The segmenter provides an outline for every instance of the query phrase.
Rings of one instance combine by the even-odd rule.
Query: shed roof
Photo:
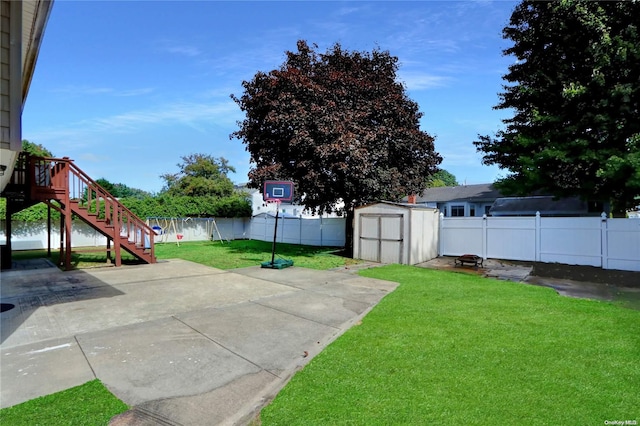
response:
[[[410,209],[432,210],[436,210],[435,208],[426,206],[421,204],[406,203],[386,201],[381,201],[369,204],[358,207],[355,209],[360,209],[369,207],[381,204],[393,206]]]
[[[473,202],[492,202],[503,196],[491,183],[485,184],[464,185],[452,187],[439,187],[427,188],[420,197],[417,198],[417,202],[421,203],[430,202],[470,201]]]

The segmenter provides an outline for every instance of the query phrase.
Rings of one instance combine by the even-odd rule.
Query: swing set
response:
[[[170,236],[175,235],[177,245],[179,246],[185,235],[185,224],[192,221],[205,221],[205,230],[207,237],[213,241],[216,241],[216,235],[223,244],[224,240],[221,234],[214,218],[199,219],[189,218],[148,217],[147,224],[153,229],[156,235],[155,241],[159,243],[169,242]]]

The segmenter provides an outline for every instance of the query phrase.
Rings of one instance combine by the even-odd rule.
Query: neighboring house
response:
[[[537,211],[543,216],[597,216],[604,212],[608,214],[609,209],[607,204],[583,201],[576,197],[571,197],[556,199],[552,196],[505,197],[491,184],[477,184],[451,187],[439,187],[427,188],[421,196],[415,198],[415,203],[437,208],[447,217],[480,217],[484,215],[491,216],[535,216]]]
[[[473,185],[464,185],[452,187],[437,187],[427,188],[421,196],[416,197],[416,203],[439,209],[446,217],[481,217],[489,212],[495,200],[503,196],[492,184],[475,184]]]
[[[11,177],[17,156],[22,150],[22,134],[21,117],[37,59],[40,46],[52,5],[52,1],[44,0],[32,0],[14,1],[0,0],[0,19],[2,23],[0,27],[1,74],[0,79],[1,100],[0,141],[0,192],[4,189]]]
[[[629,218],[640,219],[640,205],[638,205],[633,208],[627,211],[627,215]]]
[[[268,203],[264,201],[262,191],[255,189],[249,188],[245,185],[239,185],[235,188],[246,193],[250,199],[252,207],[252,217],[264,213],[271,214],[275,214],[277,209],[281,215],[285,215],[289,217],[314,218],[324,217],[322,218],[341,217],[336,213],[327,213],[320,215],[314,214],[307,210],[305,210],[305,205],[295,204],[284,204]],[[337,207],[341,207],[339,204]]]
[[[557,217],[568,216],[599,216],[603,211],[602,205],[596,205],[592,210],[589,203],[577,197],[571,197],[555,199],[553,196],[532,196],[530,197],[512,197],[498,198],[490,209],[490,216],[535,216],[538,211],[541,216],[553,216]]]

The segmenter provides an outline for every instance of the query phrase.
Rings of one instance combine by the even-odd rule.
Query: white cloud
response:
[[[232,125],[241,118],[241,113],[235,103],[231,99],[215,104],[187,102],[177,102],[158,106],[153,108],[131,111],[104,117],[91,118],[53,128],[48,128],[43,131],[30,133],[29,138],[43,142],[65,140],[70,142],[91,139],[91,134],[102,133],[127,133],[139,131],[149,126],[160,127],[164,125],[173,126],[180,124],[204,132],[205,126]],[[85,143],[79,142],[75,146],[81,146]]]
[[[119,97],[126,97],[137,96],[151,93],[155,90],[152,88],[122,89],[117,89],[110,87],[73,86],[67,86],[54,89],[50,91],[57,94],[72,96],[86,96],[109,95]]]
[[[427,73],[416,71],[399,71],[399,80],[405,83],[408,90],[413,90],[413,91],[430,89],[436,87],[446,86],[451,79],[451,78],[443,76],[434,75]]]
[[[183,43],[173,40],[163,39],[165,40],[158,40],[156,43],[160,51],[162,51],[173,54],[191,57],[195,57],[199,56],[203,53],[201,49],[191,44]]]
[[[81,153],[80,156],[79,160],[81,160],[84,162],[98,163],[111,161],[111,158],[106,156],[102,156],[91,153]]]
[[[154,88],[139,88],[141,89],[136,89],[117,91],[113,93],[114,96],[125,97],[137,96],[147,94],[154,92]]]
[[[152,109],[133,111],[98,119],[88,120],[85,122],[88,128],[92,128],[96,130],[117,130],[124,131],[136,129],[141,126],[155,124],[163,125],[163,123],[172,124],[179,123],[197,128],[197,123],[208,122],[213,123],[221,121],[229,122],[229,117],[238,113],[237,105],[230,100],[217,104],[205,104],[199,103],[181,102]]]

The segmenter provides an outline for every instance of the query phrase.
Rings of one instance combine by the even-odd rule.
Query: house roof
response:
[[[356,209],[361,209],[378,205],[381,205],[379,204],[394,206],[402,208],[418,210],[437,210],[431,207],[427,207],[422,204],[418,204],[399,202],[386,201],[382,200],[382,201],[372,203],[356,207]]]
[[[555,199],[551,196],[534,196],[532,197],[508,197],[496,199],[490,210],[490,215],[535,215],[537,211],[542,215],[583,215],[588,213],[588,203],[576,197]]]
[[[302,217],[299,215],[295,215],[290,213],[284,212],[278,212],[278,215],[279,219],[285,219],[289,218],[300,219],[307,219],[306,217]],[[256,217],[262,217],[260,218],[269,217],[275,218],[276,217],[276,213],[275,212],[267,211],[268,212],[263,212],[253,215],[254,219]]]
[[[29,88],[47,23],[53,4],[53,0],[23,0],[21,3],[22,9],[21,13],[22,17],[22,71],[22,98],[23,104],[26,99]]]
[[[473,185],[464,185],[452,187],[439,187],[427,188],[422,195],[417,198],[417,203],[436,202],[465,201],[476,202],[492,202],[503,195],[491,184],[475,184]]]

